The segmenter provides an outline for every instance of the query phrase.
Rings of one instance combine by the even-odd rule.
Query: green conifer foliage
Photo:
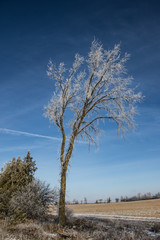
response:
[[[27,154],[27,155],[24,159],[25,166],[25,170],[24,168],[26,176],[28,176],[29,180],[29,182],[33,180],[34,176],[34,174],[37,169],[35,162],[31,156],[29,150]]]
[[[4,169],[1,169],[0,176],[0,212],[3,217],[4,214],[4,216],[8,215],[9,209],[9,203],[14,193],[22,187],[27,185],[27,184],[33,180],[34,176],[34,174],[37,168],[36,167],[35,161],[31,160],[34,159],[30,156],[30,152],[28,152],[26,157],[22,161],[20,157],[16,158],[13,158],[12,161],[7,162]]]

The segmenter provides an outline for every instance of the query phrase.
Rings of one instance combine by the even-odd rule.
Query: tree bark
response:
[[[66,171],[68,170],[62,167],[61,177],[61,181],[60,186],[61,184],[60,192],[59,207],[59,224],[61,227],[65,226],[66,221],[65,210],[65,201],[66,185]]]
[[[59,208],[59,224],[61,227],[65,226],[66,221],[65,210],[65,203],[66,187],[66,171],[67,173],[68,164],[72,154],[73,148],[75,137],[76,136],[72,135],[71,139],[67,153],[65,157],[65,161],[64,162],[62,166],[61,164],[61,176],[60,191]]]

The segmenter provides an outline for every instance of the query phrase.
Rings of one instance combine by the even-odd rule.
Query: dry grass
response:
[[[59,230],[58,226],[56,222],[49,223],[49,222],[42,223],[30,222],[23,224],[12,225],[8,225],[7,222],[1,221],[0,224],[0,240],[64,240],[65,238],[58,234],[59,232],[64,233],[68,240],[128,240],[159,240],[158,236],[150,237],[152,236],[145,232],[146,229],[152,229],[152,232],[159,232],[160,225],[156,225],[149,223],[129,222],[117,221],[119,220],[111,221],[110,220],[106,221],[93,219],[78,218],[74,218],[67,221],[66,227],[60,230]]]
[[[89,240],[87,239],[97,240],[160,240],[160,223],[151,221],[147,222],[134,221],[128,220],[98,219],[94,218],[76,217],[70,215],[67,219],[67,225],[62,231],[68,235],[68,240]],[[11,225],[5,220],[0,220],[0,240],[61,240],[65,239],[58,234],[59,228],[57,221],[57,217],[52,215],[48,215],[48,221],[39,223],[34,221],[33,222],[29,221],[24,224]],[[149,201],[131,202],[126,203],[94,204],[85,204],[69,205],[68,208],[76,213],[92,214],[133,216],[152,217],[160,217],[160,200],[147,200]],[[52,205],[49,210],[55,211],[55,209]]]
[[[132,202],[109,203],[95,204],[80,204],[68,205],[68,208],[72,210],[73,210],[74,213],[93,214],[112,215],[126,216],[145,217],[155,217],[160,218],[160,199],[155,199],[157,200],[148,200]]]

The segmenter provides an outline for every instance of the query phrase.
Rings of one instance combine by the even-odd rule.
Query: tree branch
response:
[[[94,118],[91,122],[87,123],[84,127],[77,132],[77,135],[81,133],[84,129],[88,127],[94,122],[97,120],[102,119],[110,119],[114,118],[110,116],[111,117],[103,117],[102,116]]]

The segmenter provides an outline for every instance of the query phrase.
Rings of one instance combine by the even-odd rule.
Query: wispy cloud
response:
[[[43,135],[32,133],[21,131],[13,130],[4,128],[0,128],[0,132],[3,133],[8,134],[19,135],[23,135],[33,137],[43,138],[52,140],[59,141],[61,140],[61,138],[48,136],[44,135]]]

